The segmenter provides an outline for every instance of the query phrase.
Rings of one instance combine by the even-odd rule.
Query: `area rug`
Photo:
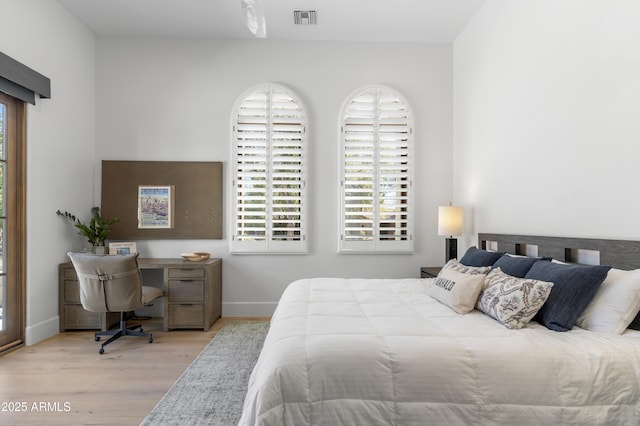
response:
[[[236,425],[241,417],[244,400],[250,375],[257,360],[270,324],[265,321],[233,321],[223,327],[203,350],[143,421],[140,425],[218,425],[223,426]]]

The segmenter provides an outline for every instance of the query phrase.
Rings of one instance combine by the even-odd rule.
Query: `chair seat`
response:
[[[156,287],[146,286],[142,286],[142,296],[141,300],[142,304],[146,304],[159,297],[163,296],[163,291],[160,289]]]

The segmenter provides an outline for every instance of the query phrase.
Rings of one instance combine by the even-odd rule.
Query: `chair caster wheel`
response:
[[[152,343],[153,342],[153,338],[151,337],[149,337],[148,342],[148,343]]]
[[[94,337],[95,341],[100,341],[100,336],[96,336]]]
[[[101,356],[104,352],[104,348],[100,348],[99,350],[99,354],[101,354]]]

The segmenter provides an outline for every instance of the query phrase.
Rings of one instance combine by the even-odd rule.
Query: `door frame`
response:
[[[12,273],[12,278],[15,279],[15,309],[15,336],[0,346],[0,353],[24,345],[26,321],[26,283],[27,267],[26,256],[27,234],[26,209],[27,179],[26,120],[27,106],[25,102],[4,93],[0,93],[0,101],[11,103],[15,106],[15,128],[12,132],[13,141],[4,141],[7,154],[11,161],[11,165],[15,170],[15,174],[11,180],[7,179],[7,187],[12,189],[13,202],[15,206],[11,212],[5,212],[8,223],[14,230],[12,235],[5,236],[5,257],[7,276]],[[7,243],[7,238],[13,238],[9,246]],[[9,214],[13,215],[9,223]],[[4,196],[8,195],[6,190]],[[7,251],[8,245],[11,249]],[[5,300],[5,304],[9,301]]]

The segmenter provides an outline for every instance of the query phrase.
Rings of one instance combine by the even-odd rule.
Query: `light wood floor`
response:
[[[78,331],[61,333],[35,345],[21,348],[0,356],[0,425],[113,425],[138,425],[225,323],[233,319],[268,321],[266,317],[254,318],[223,318],[217,321],[208,332],[189,330],[163,332],[161,319],[141,321],[145,330],[153,333],[154,342],[149,345],[144,337],[124,337],[106,346],[104,355],[98,355],[99,343],[94,341],[93,331]]]

